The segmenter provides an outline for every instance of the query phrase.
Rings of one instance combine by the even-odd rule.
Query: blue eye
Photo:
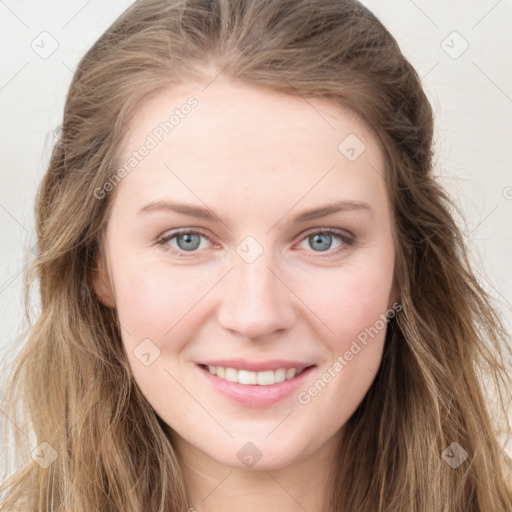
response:
[[[354,242],[353,238],[344,232],[328,228],[322,229],[317,229],[306,234],[301,240],[301,244],[308,243],[307,249],[311,249],[313,253],[317,253],[320,257],[329,257],[337,254],[348,246],[352,245]],[[208,248],[208,242],[211,242],[210,238],[202,232],[197,230],[181,230],[169,234],[161,238],[157,243],[166,250],[181,257],[186,257],[188,252],[190,256],[202,249]],[[207,240],[206,246],[202,243],[202,239]],[[337,244],[333,247],[333,241],[337,240]]]
[[[323,229],[319,230],[313,231],[306,235],[302,243],[307,242],[309,247],[313,249],[313,252],[328,253],[327,256],[331,256],[342,250],[347,246],[353,244],[353,239],[346,234],[332,229]],[[338,243],[334,248],[332,247],[333,239],[337,239]]]
[[[308,237],[308,240],[311,246],[322,251],[328,250],[332,244],[333,236],[327,233],[317,233]]]
[[[190,231],[183,230],[168,235],[159,240],[158,244],[164,246],[164,248],[180,255],[180,252],[193,252],[201,248],[201,238],[209,239],[203,232],[188,230]],[[176,241],[176,245],[172,244],[173,241]]]
[[[180,249],[187,251],[194,250],[198,248],[200,244],[200,239],[201,235],[196,233],[184,233],[176,237],[177,243]]]

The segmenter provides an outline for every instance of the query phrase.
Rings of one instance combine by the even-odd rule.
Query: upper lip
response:
[[[314,365],[311,363],[306,363],[297,361],[283,360],[272,360],[256,362],[257,361],[250,361],[242,359],[237,359],[235,360],[212,360],[199,362],[198,365],[203,365],[228,368],[258,372],[262,371],[275,370],[283,368],[286,369],[294,368],[301,370]]]

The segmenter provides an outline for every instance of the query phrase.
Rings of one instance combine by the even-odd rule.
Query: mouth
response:
[[[295,378],[305,371],[316,365],[310,365],[305,367],[279,368],[275,370],[253,371],[228,367],[199,364],[200,367],[207,371],[212,375],[222,380],[233,383],[237,383],[242,385],[263,386],[269,386],[288,381]]]
[[[290,368],[285,368],[280,365],[271,370],[255,371],[237,368],[204,364],[196,364],[196,367],[207,385],[217,393],[226,398],[241,405],[249,407],[267,407],[292,396],[301,387],[306,386],[317,366],[312,364],[307,366],[301,365]]]

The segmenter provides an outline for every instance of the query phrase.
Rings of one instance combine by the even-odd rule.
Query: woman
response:
[[[383,25],[363,5],[353,1],[188,1],[139,0],[112,25],[80,62],[69,91],[62,128],[37,200],[39,254],[28,280],[39,280],[42,310],[30,333],[10,382],[3,409],[17,425],[24,425],[16,410],[21,397],[38,445],[30,452],[30,464],[4,482],[3,510],[169,510],[445,511],[507,511],[511,510],[510,461],[496,439],[495,413],[503,411],[510,383],[505,364],[505,332],[469,266],[462,238],[450,214],[450,202],[432,176],[432,112],[417,75]],[[29,454],[21,434],[15,432],[19,454]],[[496,409],[487,408],[488,395],[502,398]]]

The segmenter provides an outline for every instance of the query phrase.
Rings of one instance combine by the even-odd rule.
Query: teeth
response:
[[[275,384],[275,378],[274,371],[269,370],[269,371],[256,372],[258,386],[259,385],[263,386]]]
[[[279,369],[274,372],[275,380],[276,383],[284,382],[286,379],[286,371],[283,367],[283,369]]]
[[[225,371],[225,380],[229,381],[230,382],[238,382],[238,372],[236,369],[230,368],[226,368]]]
[[[292,378],[298,373],[296,369],[292,368],[290,369],[286,369],[285,378],[287,380]]]
[[[242,384],[253,385],[259,384],[258,380],[258,376],[257,373],[249,371],[243,370],[239,370],[238,373],[236,382],[238,382]]]
[[[211,366],[207,366],[208,371],[212,374],[224,380],[231,382],[247,385],[257,385],[264,386],[276,384],[293,378],[304,370],[298,370],[294,368],[287,369],[281,368],[274,371],[271,370],[267,371],[256,372],[244,370],[239,370],[232,368],[228,368]]]

